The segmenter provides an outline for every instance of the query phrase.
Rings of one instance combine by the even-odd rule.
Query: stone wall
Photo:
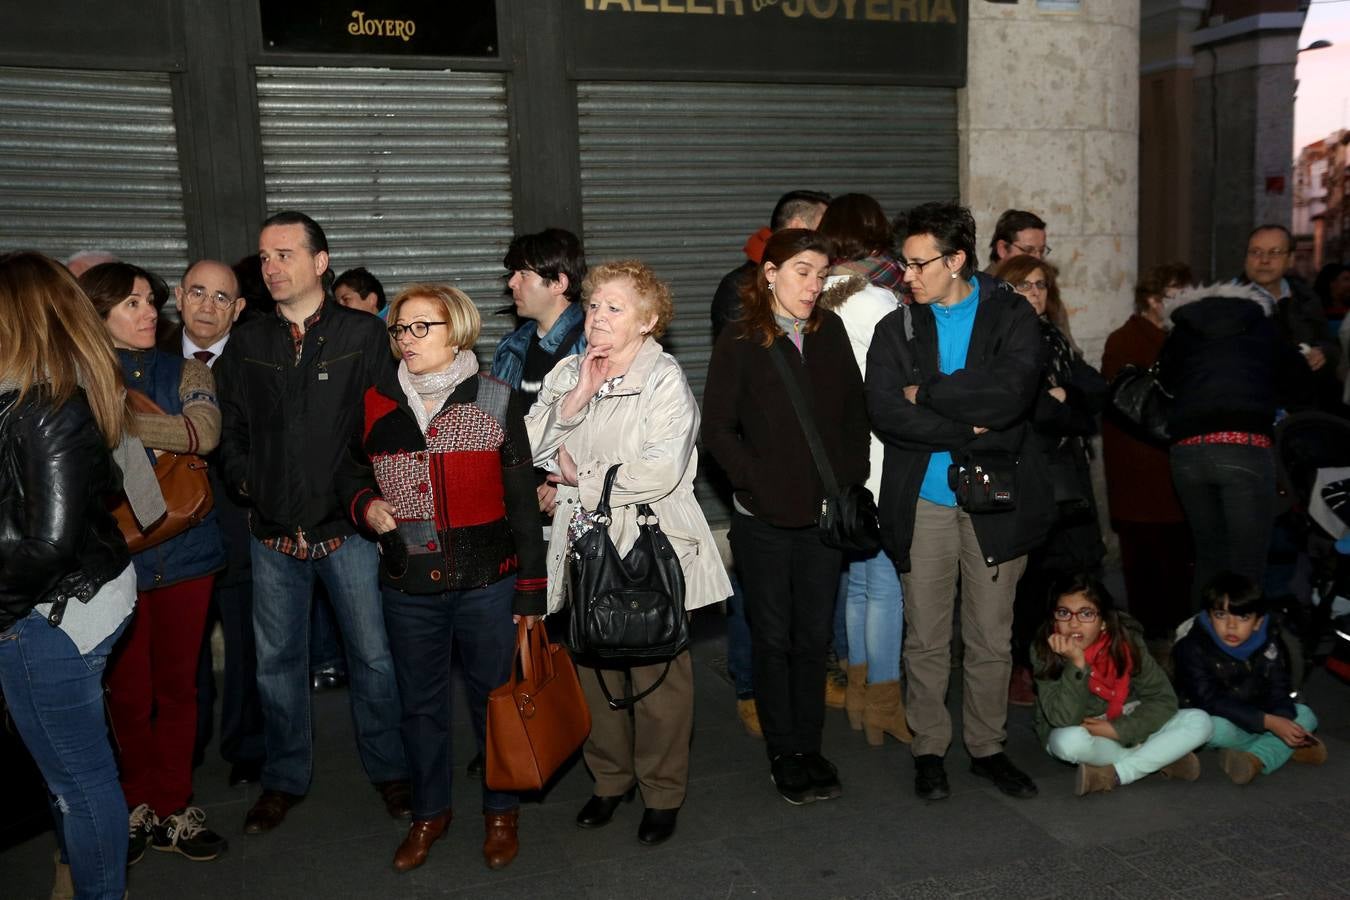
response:
[[[1010,206],[1031,210],[1047,220],[1051,260],[1061,270],[1061,291],[1070,313],[1072,330],[1090,362],[1098,363],[1105,337],[1130,314],[1137,259],[1139,60],[1139,0],[1084,0],[1074,13],[1041,10],[1035,0],[1009,5],[970,0],[969,83],[961,93],[959,123],[961,134],[961,198],[975,213],[985,263],[985,247],[999,213]]]

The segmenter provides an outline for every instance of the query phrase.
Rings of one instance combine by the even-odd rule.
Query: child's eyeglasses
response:
[[[1053,614],[1055,619],[1061,621],[1068,621],[1076,616],[1080,622],[1089,623],[1096,621],[1099,616],[1098,611],[1091,607],[1085,607],[1081,608],[1076,611],[1061,606],[1054,609]]]

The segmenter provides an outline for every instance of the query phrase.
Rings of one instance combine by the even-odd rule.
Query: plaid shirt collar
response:
[[[275,313],[280,323],[289,328],[295,355],[295,362],[298,366],[302,355],[304,335],[318,322],[327,302],[326,294],[312,315],[305,319],[302,326],[297,324],[286,317],[280,305],[276,307]]]

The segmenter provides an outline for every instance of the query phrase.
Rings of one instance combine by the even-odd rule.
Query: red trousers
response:
[[[192,793],[192,763],[197,723],[196,674],[214,576],[210,575],[139,593],[138,602],[131,623],[112,655],[106,678],[112,726],[119,751],[120,779],[130,810],[145,802],[161,818],[185,808]]]

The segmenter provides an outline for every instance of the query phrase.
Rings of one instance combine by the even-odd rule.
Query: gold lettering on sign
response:
[[[633,12],[660,12],[659,8],[656,4],[656,0],[633,0]]]
[[[367,19],[363,10],[351,10],[352,21],[347,24],[347,31],[354,36],[398,38],[406,42],[414,36],[416,28],[415,20],[409,19]]]

